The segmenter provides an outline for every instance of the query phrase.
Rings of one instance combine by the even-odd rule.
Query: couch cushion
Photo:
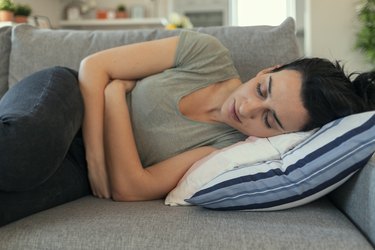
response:
[[[10,57],[10,68],[9,83],[12,85],[31,73],[47,67],[56,66],[66,66],[74,69],[78,69],[80,61],[86,56],[100,50],[131,43],[177,35],[181,31],[177,30],[172,31],[159,29],[147,30],[103,31],[78,31],[37,29],[27,25],[18,25],[13,29],[12,44],[12,49]],[[219,38],[226,47],[230,50],[234,60],[235,65],[239,72],[242,79],[245,80],[254,75],[260,70],[266,67],[291,61],[299,56],[299,52],[295,34],[295,28],[293,19],[288,18],[279,26],[219,27],[199,28],[197,31],[211,34]]]
[[[4,27],[0,28],[0,81],[0,98],[2,97],[4,93],[8,90],[8,77],[9,63],[9,59],[11,48],[11,26],[6,26],[8,27]]]
[[[164,206],[162,200],[143,202],[125,202],[121,203],[98,199],[91,197],[85,197],[78,200],[43,212],[21,220],[0,228],[0,235],[1,249],[91,249],[211,249],[343,249],[373,249],[369,243],[349,220],[327,200],[321,200],[305,206],[280,212],[221,212],[208,210],[197,207],[174,207]]]

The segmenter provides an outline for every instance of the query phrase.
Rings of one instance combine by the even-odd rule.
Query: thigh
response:
[[[4,225],[30,215],[82,197],[91,194],[87,173],[86,165],[84,159],[84,149],[81,144],[80,139],[75,139],[67,155],[58,169],[47,181],[35,188],[21,192],[6,192],[0,191],[0,226]]]
[[[35,188],[48,180],[57,170],[63,161],[73,139],[82,124],[83,104],[78,84],[77,76],[74,71],[60,67],[54,67],[35,73],[18,83],[7,92],[0,101],[0,191],[24,191]]]

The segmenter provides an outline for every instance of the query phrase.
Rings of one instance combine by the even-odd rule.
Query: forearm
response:
[[[104,102],[103,94],[99,95],[95,93],[87,93],[87,92],[83,94],[84,104],[85,111],[83,120],[82,129],[84,140],[86,152],[86,159],[89,166],[104,166],[104,159],[103,136]]]
[[[108,171],[110,182],[111,192],[114,197],[122,195],[126,192],[128,196],[135,196],[132,192],[138,181],[145,173],[139,158],[132,130],[130,116],[125,97],[125,88],[120,84],[112,84],[105,90],[104,133],[104,149],[106,157],[106,163],[108,167]]]
[[[109,198],[108,185],[103,142],[103,130],[104,108],[104,90],[109,81],[108,75],[104,72],[96,69],[95,65],[91,65],[85,61],[81,66],[79,74],[80,87],[83,98],[85,111],[83,120],[82,129],[85,146],[86,156],[90,181],[94,194],[102,198]]]
[[[101,162],[104,160],[103,139],[103,129],[104,107],[104,90],[109,81],[109,77],[104,73],[94,69],[94,65],[92,65],[88,62],[82,62],[79,73],[80,88],[83,96],[85,112],[83,122],[83,132],[86,149],[86,156],[89,163],[96,165],[97,162]]]

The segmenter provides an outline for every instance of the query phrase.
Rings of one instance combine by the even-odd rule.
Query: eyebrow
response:
[[[275,120],[280,127],[284,130],[285,130],[276,113],[274,110],[271,110],[271,112]],[[271,98],[272,90],[272,76],[269,76],[268,85],[268,90],[267,88],[268,94]]]

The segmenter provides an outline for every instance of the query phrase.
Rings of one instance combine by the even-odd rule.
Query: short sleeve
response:
[[[180,40],[177,48],[175,60],[175,67],[185,72],[204,74],[216,73],[226,75],[229,77],[234,77],[238,75],[237,71],[234,67],[232,58],[228,49],[216,38],[210,35],[192,31],[182,31],[180,35]]]

